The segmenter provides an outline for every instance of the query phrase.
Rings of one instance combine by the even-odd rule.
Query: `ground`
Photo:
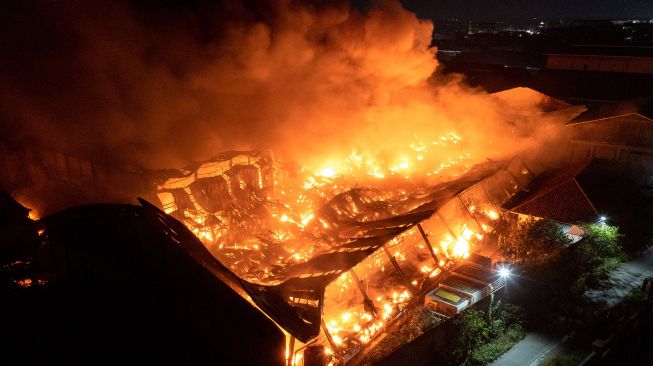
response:
[[[640,256],[630,261],[623,263],[610,273],[609,277],[601,282],[599,288],[587,291],[583,296],[588,300],[603,308],[609,308],[614,306],[631,294],[632,291],[640,287],[645,278],[653,276],[653,248],[650,248]],[[529,332],[524,339],[490,365],[495,366],[531,366],[556,364],[552,362],[560,358],[565,351],[565,345],[560,337],[552,336],[537,332]]]
[[[560,343],[560,339],[556,337],[533,332],[529,332],[526,337],[498,359],[489,365],[494,366],[528,366],[536,362],[547,355],[547,352]]]
[[[602,281],[599,288],[587,291],[584,295],[585,299],[602,306],[611,307],[615,305],[630,293],[636,288],[641,286],[644,279],[653,276],[653,248],[649,248],[640,256],[630,261],[620,264],[619,267],[611,272],[608,278]]]

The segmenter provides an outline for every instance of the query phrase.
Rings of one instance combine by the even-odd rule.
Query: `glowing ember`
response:
[[[486,214],[491,220],[495,220],[499,218],[499,216],[497,212],[493,210],[486,210]]]

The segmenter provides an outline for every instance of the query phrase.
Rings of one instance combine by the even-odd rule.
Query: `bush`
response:
[[[484,365],[496,359],[508,350],[526,335],[522,326],[522,309],[514,305],[499,302],[495,305],[491,305],[486,312],[475,309],[468,309],[455,318],[454,323],[457,330],[457,335],[452,354],[453,364],[476,365]]]
[[[494,361],[514,346],[518,342],[525,337],[525,332],[521,326],[522,325],[513,325],[498,337],[478,346],[471,354],[464,364],[469,366],[474,365],[485,365]]]
[[[589,224],[584,227],[586,235],[583,239],[576,244],[573,251],[573,259],[578,272],[577,280],[573,285],[573,290],[577,293],[581,293],[585,291],[589,288],[598,285],[599,281],[607,276],[609,272],[618,266],[626,257],[621,247],[620,243],[621,235],[618,227],[601,224]]]
[[[484,312],[476,309],[469,309],[455,317],[454,324],[458,330],[457,345],[454,352],[455,358],[465,358],[477,347],[489,337],[489,329]]]
[[[590,224],[584,226],[586,236],[576,245],[577,263],[585,268],[590,269],[595,268],[603,264],[604,260],[609,258],[618,259],[623,259],[624,257],[620,243],[621,235],[618,227],[604,224]]]
[[[587,303],[582,296],[588,289],[598,286],[601,280],[607,276],[611,271],[621,263],[625,256],[620,244],[621,235],[617,227],[600,224],[589,224],[584,227],[586,235],[583,239],[567,249],[560,255],[552,261],[521,267],[524,272],[523,278],[529,278],[528,286],[521,294],[516,293],[512,300],[518,301],[527,311],[529,325],[555,331],[567,331],[588,320],[593,311],[593,303]]]

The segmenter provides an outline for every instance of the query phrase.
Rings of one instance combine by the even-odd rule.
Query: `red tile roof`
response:
[[[558,221],[572,223],[584,221],[592,221],[599,214],[594,206],[576,180],[576,177],[588,166],[589,160],[560,170],[545,179],[535,186],[531,192],[517,202],[512,205],[511,211]]]

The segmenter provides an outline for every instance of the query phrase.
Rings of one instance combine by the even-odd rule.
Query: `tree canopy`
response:
[[[562,231],[560,225],[554,222],[546,220],[539,220],[532,218],[525,220],[520,220],[515,217],[510,217],[506,219],[506,225],[503,229],[499,239],[499,247],[505,256],[509,258],[515,263],[526,264],[540,263],[558,255],[566,247],[571,244],[571,239],[566,236]]]

